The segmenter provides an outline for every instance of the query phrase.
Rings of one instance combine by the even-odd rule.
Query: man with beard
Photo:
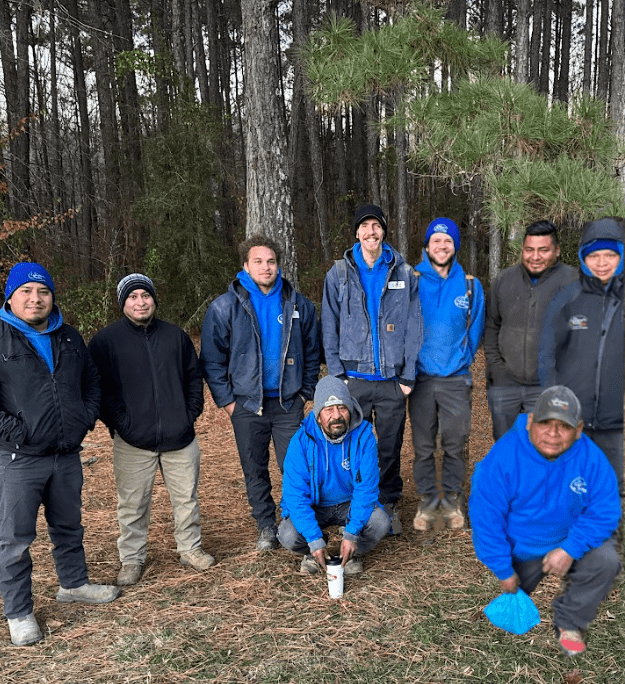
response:
[[[492,414],[494,439],[498,440],[512,426],[519,412],[530,412],[542,390],[538,372],[538,346],[547,308],[557,292],[577,278],[577,270],[558,261],[560,253],[557,230],[551,221],[543,220],[531,224],[525,231],[520,262],[502,271],[492,283],[487,297],[484,342],[489,408]]]
[[[336,261],[325,278],[321,317],[324,349],[329,373],[346,381],[350,392],[362,408],[365,419],[375,425],[378,442],[378,456],[380,472],[380,499],[392,521],[391,534],[401,534],[402,528],[398,503],[402,494],[403,484],[400,472],[400,453],[403,441],[407,396],[413,388],[417,357],[422,337],[422,324],[416,278],[412,269],[398,252],[387,243],[387,221],[383,210],[375,205],[362,205],[355,213],[352,225],[357,242],[344,252],[344,258]]]
[[[363,568],[360,556],[372,550],[389,531],[391,521],[378,502],[379,473],[376,442],[371,424],[364,420],[360,405],[351,395],[344,382],[334,376],[325,376],[317,386],[314,398],[314,407],[290,442],[284,465],[282,509],[283,519],[279,527],[278,536],[280,543],[287,549],[303,555],[300,570],[301,574],[315,574],[325,567],[327,552],[323,529],[333,524],[343,527],[340,555],[347,575],[361,574]]]
[[[450,529],[461,529],[464,525],[464,497],[463,484],[466,466],[464,450],[470,433],[472,378],[470,368],[481,340],[484,326],[484,294],[479,280],[465,274],[455,257],[461,244],[458,225],[448,218],[438,218],[430,223],[426,232],[422,262],[415,268],[419,278],[419,291],[424,327],[423,343],[418,358],[415,388],[410,397],[409,406],[414,452],[413,475],[419,502],[413,525],[416,530],[425,531],[432,525],[438,508],[442,509],[444,521]],[[436,440],[440,428],[443,453],[441,486],[443,497],[439,496],[435,460]]]

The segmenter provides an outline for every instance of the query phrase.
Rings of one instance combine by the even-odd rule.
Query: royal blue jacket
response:
[[[423,340],[418,359],[417,368],[419,374],[441,377],[466,374],[473,361],[483,335],[485,315],[484,294],[479,280],[473,279],[473,292],[469,303],[466,276],[460,264],[454,259],[447,277],[443,278],[433,267],[424,249],[422,262],[415,268],[419,273],[419,294],[424,327]],[[470,312],[469,326],[466,324]]]
[[[372,324],[367,310],[366,299],[351,247],[344,254],[346,277],[343,282],[336,262],[328,273],[325,280],[321,316],[324,349],[329,374],[343,378],[349,370],[362,375],[376,375],[375,356],[373,345]],[[391,251],[389,266],[380,298],[378,320],[372,323],[377,327],[379,348],[380,375],[387,379],[399,378],[407,385],[413,386],[416,372],[416,362],[422,339],[422,323],[416,277],[413,270],[396,250],[389,246]]]
[[[327,470],[327,458],[339,458],[349,464],[349,470],[344,470],[343,490],[352,489],[351,505],[344,536],[347,540],[356,541],[371,516],[379,498],[379,473],[377,445],[371,424],[362,419],[362,411],[356,402],[350,423],[350,429],[342,442],[337,444],[328,441],[316,420],[314,414],[310,412],[290,442],[285,459],[282,489],[283,494],[281,504],[283,518],[290,518],[295,528],[308,541],[311,552],[324,547],[323,535],[315,516],[312,506],[323,505],[324,499],[336,500],[335,493],[328,491],[324,476]]]
[[[622,255],[621,263],[606,289],[597,278],[592,275],[583,262],[578,280],[559,291],[548,308],[539,346],[539,373],[542,386],[565,385],[575,392],[581,403],[584,427],[595,430],[615,430],[623,428],[624,358],[623,290]],[[601,219],[588,224],[582,236],[581,245],[597,239],[611,239],[623,244],[623,231],[613,219]]]
[[[202,329],[200,360],[204,375],[216,405],[221,408],[237,400],[248,410],[258,414],[262,411],[263,395],[261,330],[248,292],[236,278],[230,285],[228,291],[213,301],[206,312]],[[309,300],[295,290],[287,280],[283,278],[282,296],[283,314],[281,341],[279,398],[282,406],[288,410],[299,393],[307,400],[312,399],[318,379],[320,360],[317,319],[315,307]]]
[[[527,414],[520,414],[510,431],[497,441],[483,460],[477,464],[472,479],[469,512],[477,558],[501,580],[511,577],[514,571],[512,563],[541,558],[552,549],[561,548],[576,560],[592,549],[600,546],[618,527],[620,516],[620,499],[614,470],[601,450],[584,433],[567,451],[552,462],[540,455],[530,441],[527,429]]]

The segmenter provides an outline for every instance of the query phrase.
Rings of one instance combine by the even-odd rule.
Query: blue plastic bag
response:
[[[493,625],[513,634],[524,634],[541,622],[539,612],[532,600],[522,589],[518,589],[516,593],[503,593],[492,601],[484,608],[484,612]]]

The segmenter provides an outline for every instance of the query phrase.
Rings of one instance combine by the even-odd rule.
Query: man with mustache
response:
[[[323,529],[334,524],[343,528],[340,554],[346,575],[356,575],[362,572],[363,566],[360,556],[372,550],[389,531],[391,520],[379,504],[377,446],[371,424],[363,419],[362,410],[342,380],[332,376],[326,376],[319,381],[314,395],[314,407],[290,442],[284,465],[282,509],[283,519],[279,527],[278,536],[280,543],[287,549],[304,555],[300,568],[301,574],[315,574],[325,567],[325,560],[328,556]]]

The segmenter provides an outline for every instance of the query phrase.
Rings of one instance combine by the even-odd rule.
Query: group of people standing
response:
[[[175,521],[174,534],[181,563],[202,572],[216,562],[203,548],[197,490],[201,458],[193,424],[202,411],[204,378],[217,405],[231,418],[260,551],[285,547],[303,555],[300,572],[313,575],[326,565],[326,526],[339,525],[342,561],[347,575],[363,572],[362,556],[388,534],[402,534],[400,457],[408,402],[414,451],[413,476],[419,503],[412,524],[417,531],[429,530],[439,512],[449,529],[465,526],[466,450],[471,424],[472,363],[483,336],[495,440],[514,430],[518,413],[526,419],[544,388],[564,384],[579,398],[579,412],[534,414],[534,425],[575,422],[608,456],[623,494],[623,220],[609,217],[586,225],[580,249],[581,272],[560,263],[557,230],[546,220],[526,230],[520,263],[502,272],[491,287],[486,302],[480,281],[464,272],[457,260],[461,234],[455,222],[439,217],[427,227],[422,260],[415,269],[386,241],[387,220],[380,206],[361,205],[352,222],[355,244],[332,266],[325,279],[321,313],[280,274],[280,246],[260,233],[239,244],[242,268],[225,293],[211,302],[203,322],[199,360],[191,340],[180,328],[156,318],[157,295],[149,277],[135,273],[122,278],[116,292],[123,317],[94,336],[87,349],[76,331],[62,323],[50,275],[38,264],[17,264],[9,275],[0,321],[0,563],[0,587],[13,643],[23,645],[43,638],[33,612],[28,548],[34,538],[38,507],[44,503],[60,587],[56,600],[101,603],[117,598],[120,588],[140,581],[146,558],[150,503],[156,471],[160,469],[171,500]],[[118,505],[120,570],[115,587],[88,583],[80,524],[80,442],[99,416],[111,432]],[[279,527],[269,471],[271,441],[284,482]],[[443,453],[440,481],[435,462],[438,435]],[[321,362],[326,361],[328,375],[319,381]],[[314,408],[304,419],[304,406],[311,400]]]

